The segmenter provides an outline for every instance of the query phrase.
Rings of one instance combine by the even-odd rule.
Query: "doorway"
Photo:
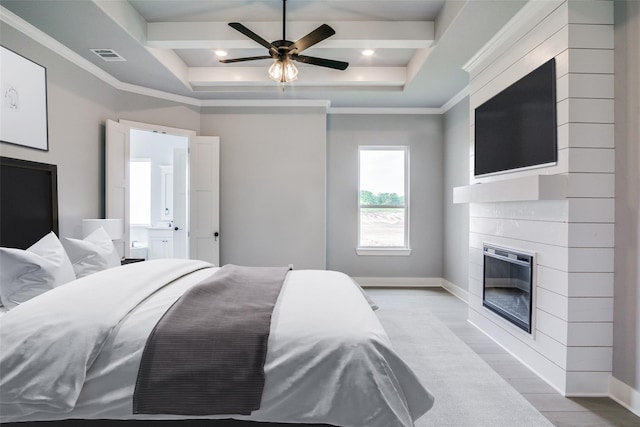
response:
[[[130,129],[130,152],[129,171],[130,181],[129,237],[130,257],[135,258],[153,259],[164,258],[189,258],[189,248],[187,234],[189,228],[188,217],[189,196],[188,191],[188,137],[137,129]]]
[[[219,266],[220,251],[219,212],[219,160],[220,138],[213,136],[197,136],[194,131],[124,120],[117,122],[107,119],[106,124],[105,153],[105,218],[123,218],[123,238],[114,242],[119,254],[127,258],[132,256],[131,241],[143,239],[131,238],[130,214],[131,194],[130,176],[131,168],[131,138],[133,130],[145,131],[160,136],[178,136],[186,139],[188,147],[186,151],[180,147],[173,151],[174,162],[172,168],[166,167],[160,175],[165,177],[166,186],[173,185],[172,193],[166,192],[164,196],[165,203],[172,196],[173,213],[168,205],[161,205],[158,215],[165,215],[155,223],[151,218],[140,222],[149,223],[149,229],[159,224],[164,236],[158,236],[158,241],[152,241],[147,234],[147,258],[151,246],[156,242],[158,251],[166,250],[175,258],[176,254],[173,249],[169,252],[169,244],[182,245],[175,242],[184,236],[187,247],[186,251],[188,259],[199,259]],[[184,219],[182,222],[182,212],[178,211],[178,206],[185,206]],[[149,159],[149,154],[140,154],[139,159]],[[175,160],[181,156],[187,158],[184,162]],[[172,242],[165,241],[167,236],[173,236]],[[186,180],[186,186],[178,180]]]

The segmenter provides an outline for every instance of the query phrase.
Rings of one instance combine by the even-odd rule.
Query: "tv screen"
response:
[[[474,175],[478,176],[549,164],[557,162],[556,92],[555,60],[551,59],[521,79],[505,89],[475,109],[475,148]]]

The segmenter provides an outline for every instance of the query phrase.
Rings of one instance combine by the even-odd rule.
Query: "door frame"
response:
[[[154,124],[121,119],[117,122],[129,129],[129,136],[132,129],[146,131],[155,133],[166,134],[174,136],[187,137],[187,153],[189,153],[192,138],[197,135],[196,131],[185,129],[177,128]],[[189,234],[190,226],[186,229],[187,241],[189,241]],[[190,164],[189,154],[187,154],[187,162]],[[189,185],[187,181],[187,189]],[[187,252],[190,250],[187,247]],[[128,244],[126,244],[127,248],[128,250]]]

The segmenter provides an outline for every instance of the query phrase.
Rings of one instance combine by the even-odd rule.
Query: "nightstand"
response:
[[[145,259],[143,258],[126,258],[121,260],[121,265],[124,265],[139,262],[145,261]]]

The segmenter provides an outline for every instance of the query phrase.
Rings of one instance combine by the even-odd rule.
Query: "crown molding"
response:
[[[270,108],[279,107],[285,108],[290,107],[301,108],[305,107],[310,108],[323,108],[328,110],[330,106],[330,100],[298,100],[294,99],[282,100],[229,100],[219,99],[217,100],[200,100],[200,107],[253,107],[257,108],[266,107]]]
[[[464,88],[459,92],[455,95],[440,108],[441,109],[443,113],[445,113],[452,108],[469,95],[470,91],[469,86],[467,86]]]
[[[334,107],[329,109],[328,114],[365,114],[369,115],[374,114],[385,114],[408,115],[438,115],[443,113],[442,108],[380,108],[358,107],[354,108],[346,107]]]

